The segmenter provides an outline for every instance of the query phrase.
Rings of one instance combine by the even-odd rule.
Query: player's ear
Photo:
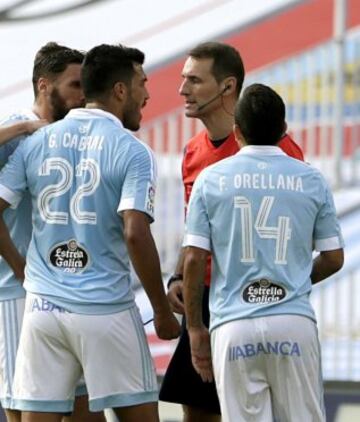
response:
[[[40,93],[47,94],[49,89],[50,83],[49,79],[44,77],[40,77],[37,82],[37,92]]]
[[[246,145],[246,143],[240,128],[237,124],[234,124],[233,129],[236,140],[238,143],[240,147],[244,145]]]
[[[114,84],[113,89],[114,96],[119,100],[123,102],[126,98],[127,92],[127,88],[124,82],[119,81]]]

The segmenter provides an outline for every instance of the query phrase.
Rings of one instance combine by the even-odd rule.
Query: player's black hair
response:
[[[236,78],[236,89],[237,95],[239,95],[244,81],[244,67],[243,62],[239,53],[235,48],[227,44],[216,42],[206,42],[198,45],[187,53],[189,56],[197,59],[213,59],[212,73],[218,83],[222,81],[227,77],[232,76]]]
[[[135,48],[131,48],[120,45],[111,45],[103,44],[93,48],[86,54],[81,73],[82,84],[85,97],[87,101],[101,98],[109,92],[113,87],[115,83],[120,81],[129,86],[135,73],[134,64],[143,64],[145,57],[143,52]]]
[[[32,81],[35,99],[38,94],[37,83],[40,77],[53,78],[65,71],[68,65],[73,64],[81,64],[84,58],[84,53],[58,44],[54,42],[49,42],[41,48],[37,53],[34,61]]]
[[[285,105],[282,99],[274,90],[267,86],[260,84],[254,84],[247,87],[238,101],[235,108],[235,123],[240,129],[244,138],[248,144],[257,145],[275,145],[283,135],[285,127]]]

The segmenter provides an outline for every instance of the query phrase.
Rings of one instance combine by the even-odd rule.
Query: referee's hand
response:
[[[168,300],[170,304],[172,311],[176,313],[184,315],[185,312],[183,298],[183,282],[179,280],[180,281],[175,281],[170,284],[169,289],[167,295]]]
[[[208,330],[205,326],[197,328],[188,328],[191,350],[192,363],[196,371],[200,376],[204,382],[213,382],[213,373],[211,355],[210,339],[210,335]]]

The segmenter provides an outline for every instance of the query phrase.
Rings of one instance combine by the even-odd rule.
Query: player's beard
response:
[[[53,121],[57,121],[64,118],[69,111],[69,109],[66,105],[66,103],[64,99],[60,94],[58,89],[54,87],[50,95],[50,101],[52,109]]]
[[[127,100],[126,104],[123,111],[123,122],[124,127],[132,131],[136,131],[140,128],[140,124],[141,116],[139,109],[139,104],[130,96]]]

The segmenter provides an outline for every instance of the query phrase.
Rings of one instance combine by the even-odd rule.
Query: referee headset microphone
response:
[[[227,85],[217,94],[212,98],[206,102],[198,106],[197,110],[199,111],[201,110],[216,100],[224,94],[227,90],[231,88],[231,85]]]

